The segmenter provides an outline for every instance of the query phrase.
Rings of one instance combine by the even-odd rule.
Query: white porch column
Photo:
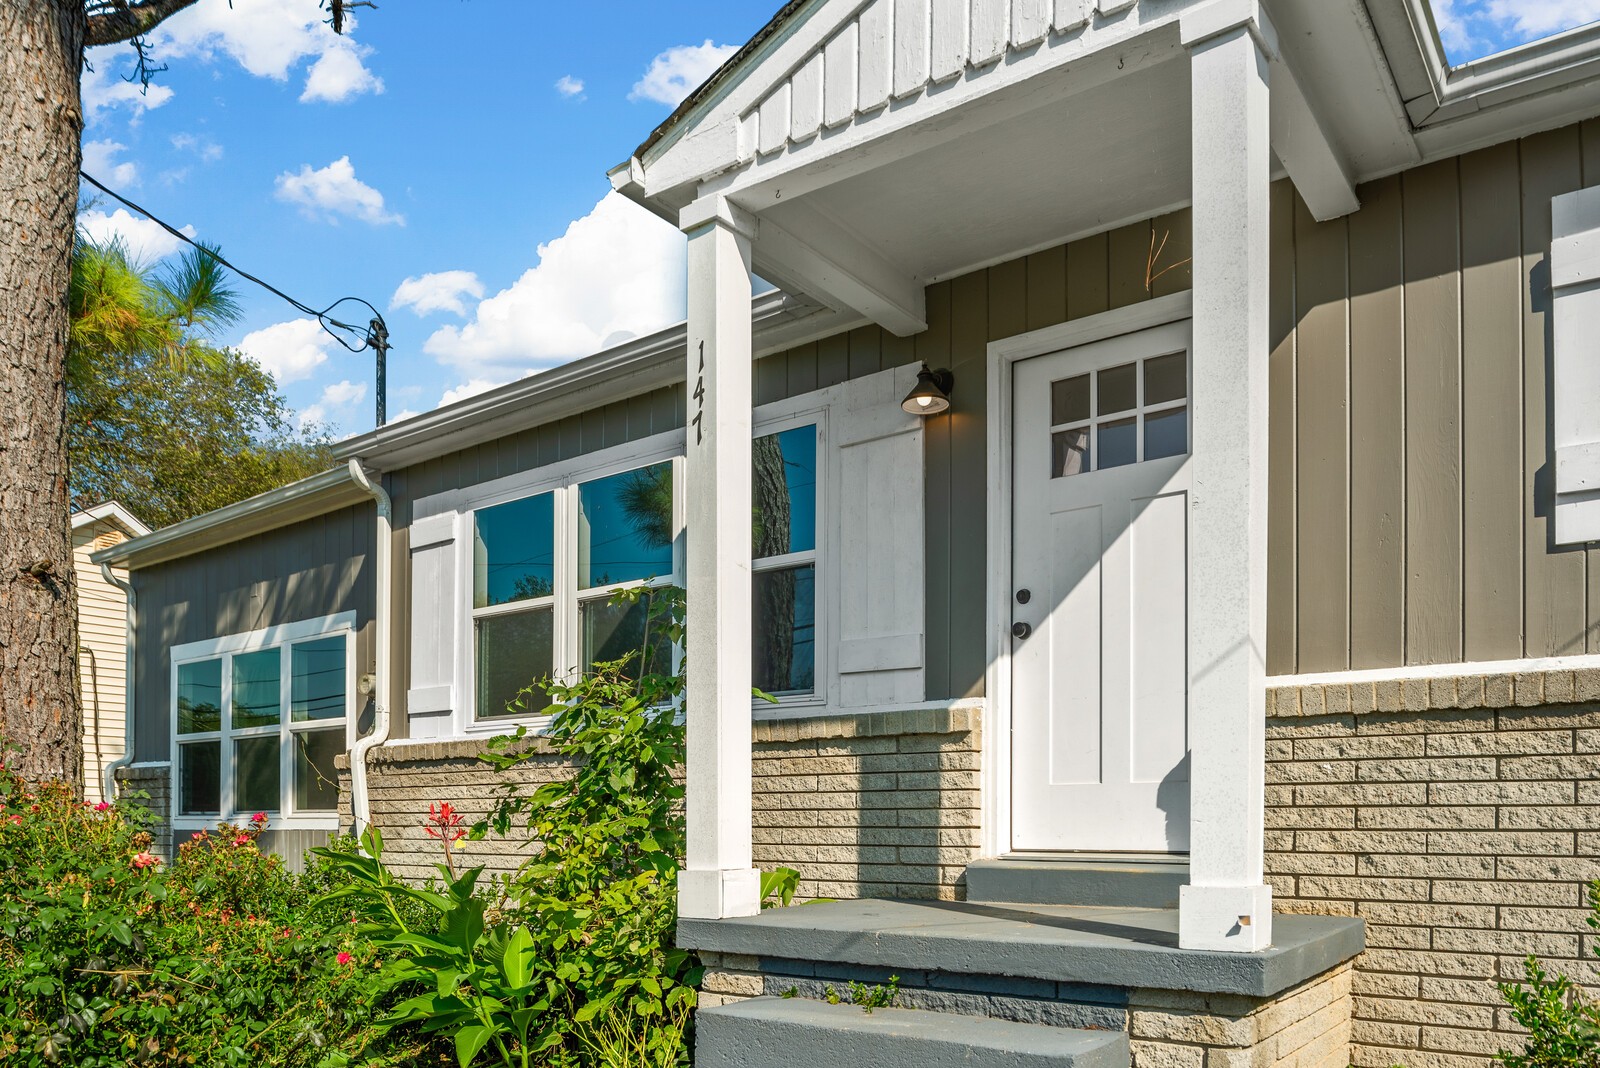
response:
[[[1193,489],[1190,586],[1191,816],[1190,883],[1180,891],[1180,943],[1183,948],[1252,951],[1271,943],[1271,892],[1263,877],[1263,825],[1265,702],[1267,420],[1270,130],[1267,50],[1271,48],[1271,30],[1254,0],[1223,0],[1184,17],[1182,37],[1191,54],[1193,197]]]
[[[715,919],[759,913],[759,876],[752,859],[752,668],[751,663],[752,363],[750,243],[754,220],[720,197],[708,197],[685,208],[679,222],[687,235],[688,375],[685,480],[687,631],[687,859],[679,878],[679,912],[683,917]]]

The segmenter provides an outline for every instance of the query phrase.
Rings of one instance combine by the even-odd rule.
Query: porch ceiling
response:
[[[988,126],[962,139],[950,141],[820,189],[794,203],[775,205],[761,213],[787,229],[804,232],[806,213],[814,208],[903,273],[924,283],[1186,203],[1190,195],[1190,82],[1187,62],[1167,61]]]

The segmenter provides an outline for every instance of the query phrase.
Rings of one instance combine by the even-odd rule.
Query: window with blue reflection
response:
[[[671,462],[663,462],[580,484],[577,549],[579,589],[585,589],[659,577],[664,578],[672,573],[673,508]]]
[[[474,607],[478,608],[553,595],[555,570],[553,495],[548,493],[478,510],[475,514],[474,563]]]
[[[753,555],[756,559],[809,551],[816,548],[817,429],[815,425],[806,425],[756,439],[753,444]]]

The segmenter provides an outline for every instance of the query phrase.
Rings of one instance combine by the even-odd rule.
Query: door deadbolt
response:
[[[1031,599],[1031,590],[1024,588],[1017,590],[1015,596],[1017,603],[1026,605]]]
[[[1030,637],[1033,629],[1031,625],[1025,622],[1016,622],[1012,628],[1012,633],[1015,638],[1020,640],[1024,640]]]

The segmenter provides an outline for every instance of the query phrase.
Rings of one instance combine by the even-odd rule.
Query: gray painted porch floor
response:
[[[681,947],[777,960],[826,961],[895,969],[1030,978],[1128,988],[1175,990],[1267,997],[1297,985],[1358,954],[1364,947],[1364,924],[1357,918],[1276,914],[1273,947],[1257,953],[1227,953],[1178,949],[1178,914],[1173,909],[863,899],[770,909],[755,917],[715,920],[680,919],[677,940]]]

